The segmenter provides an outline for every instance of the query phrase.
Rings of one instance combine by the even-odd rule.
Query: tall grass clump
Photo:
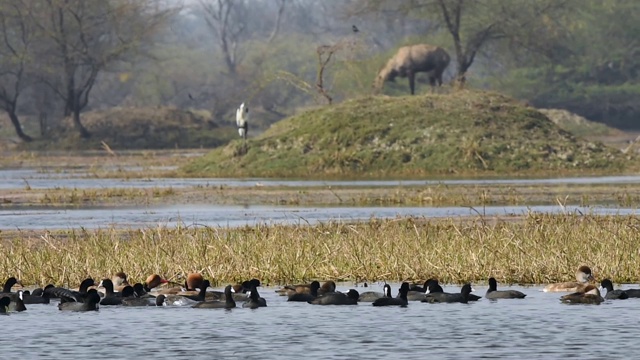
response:
[[[483,218],[434,220],[414,218],[401,218],[389,220],[372,219],[363,223],[330,222],[312,226],[258,226],[233,229],[190,226],[172,228],[160,227],[132,230],[105,229],[93,230],[77,229],[32,235],[17,232],[0,243],[0,278],[15,276],[30,284],[56,283],[76,285],[86,276],[107,277],[118,271],[125,271],[133,281],[141,281],[153,272],[179,282],[191,271],[201,272],[215,283],[222,284],[255,277],[272,284],[315,279],[328,279],[358,281],[377,281],[423,280],[433,276],[446,283],[479,282],[492,276],[504,283],[542,283],[571,280],[576,267],[585,264],[593,269],[597,278],[608,277],[617,282],[640,282],[640,244],[637,239],[640,222],[636,216],[548,215],[528,214],[520,221],[487,220]]]

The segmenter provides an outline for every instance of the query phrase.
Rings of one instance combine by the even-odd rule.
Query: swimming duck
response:
[[[391,287],[390,285],[385,283],[383,287],[383,292],[381,293],[379,292],[369,291],[361,293],[359,297],[359,302],[373,302],[381,298],[382,298],[386,297],[391,298]]]
[[[527,295],[519,291],[513,290],[505,290],[497,291],[497,282],[495,278],[491,277],[489,280],[489,288],[484,296],[488,299],[494,300],[499,299],[523,299]]]
[[[236,304],[233,298],[232,291],[232,285],[227,285],[225,288],[225,301],[204,301],[196,303],[193,307],[196,308],[221,308],[228,309],[235,308]]]
[[[157,274],[153,274],[149,276],[148,276],[143,285],[143,289],[145,292],[149,292],[153,289],[163,284],[169,283],[168,282],[168,281]]]
[[[289,296],[287,300],[287,301],[300,302],[306,302],[313,301],[318,295],[318,291],[320,287],[320,283],[317,281],[313,281],[310,285],[310,293],[294,293]]]
[[[614,299],[627,299],[630,297],[629,296],[626,291],[620,290],[621,289],[615,290],[614,291],[613,284],[610,279],[605,279],[601,281],[601,286],[602,288],[607,290],[606,294],[604,298],[613,300]]]
[[[266,300],[259,295],[257,288],[254,284],[251,288],[250,292],[249,299],[243,303],[242,307],[250,308],[251,309],[255,309],[261,307],[266,307],[267,305]]]
[[[117,272],[112,278],[111,280],[113,284],[114,290],[115,291],[120,293],[125,286],[129,286],[128,279],[126,273],[122,272]]]
[[[288,285],[275,291],[282,296],[290,296],[295,293],[303,293],[310,294],[310,284],[300,284],[296,285]],[[330,280],[323,283],[322,285],[318,290],[318,294],[321,295],[327,293],[335,292],[336,288],[335,281]]]
[[[426,294],[425,299],[421,302],[434,303],[467,303],[470,301],[477,301],[477,299],[475,300],[471,297],[473,289],[470,284],[465,284],[461,289],[460,293],[456,293],[434,292],[431,291]],[[475,296],[479,298],[481,297]]]
[[[359,294],[357,290],[351,289],[345,294],[340,292],[328,292],[318,296],[317,298],[307,303],[318,305],[357,305]]]
[[[122,305],[125,306],[134,307],[151,306],[155,306],[157,298],[155,298],[149,295],[145,295],[144,297],[135,297],[135,290],[131,287],[134,296],[124,297],[122,299]],[[128,291],[126,287],[123,291],[123,295]],[[165,295],[158,295],[161,296]]]
[[[61,302],[58,306],[59,310],[64,311],[96,311],[99,309],[100,297],[96,289],[90,289],[87,293],[86,297],[83,302]]]
[[[584,289],[588,286],[588,282],[594,280],[591,269],[587,266],[584,265],[579,267],[575,274],[576,282],[567,282],[550,284],[546,286],[543,290],[545,292],[584,292]]]
[[[42,288],[38,288],[33,290],[29,295],[27,291],[23,292],[23,300],[24,304],[50,304],[50,299],[49,294],[44,292]]]
[[[19,312],[26,311],[27,309],[23,300],[24,300],[24,292],[21,290],[18,291],[10,296],[11,300],[11,304],[9,306],[9,311],[14,312]]]
[[[70,290],[65,288],[59,287],[49,287],[45,288],[45,292],[51,297],[56,297],[60,298],[60,303],[69,302],[83,302],[87,296],[89,292],[88,287],[96,285],[92,278],[87,278],[81,282],[80,286],[78,291]],[[97,290],[91,289],[97,294]]]
[[[585,292],[576,292],[569,294],[565,295],[560,298],[561,302],[569,304],[599,304],[605,301],[600,294],[598,288],[593,285],[589,285],[584,288]]]
[[[104,288],[104,297],[99,304],[104,305],[120,305],[122,302],[122,294],[118,292],[114,292],[114,285],[111,279],[104,279],[99,283],[98,288]]]
[[[205,281],[203,277],[200,273],[190,273],[185,281],[185,287],[186,291],[196,291],[196,289],[200,289],[202,288]]]
[[[185,292],[177,294],[178,296],[182,296],[189,299],[200,302],[206,300],[207,293],[206,290],[210,285],[210,284],[209,280],[203,280],[203,282],[199,284],[199,289],[197,294],[193,295],[187,292]]]
[[[625,292],[629,298],[640,298],[640,289],[624,289]]]
[[[9,277],[5,282],[3,288],[1,293],[0,291],[0,296],[5,295],[12,294],[12,290],[13,286],[18,285],[22,286],[22,282],[14,277]]]
[[[8,308],[11,302],[11,300],[9,296],[4,296],[0,298],[0,314],[7,314],[8,312]]]
[[[408,304],[407,294],[409,291],[409,285],[407,282],[403,282],[399,290],[399,298],[384,297],[379,299],[375,300],[372,305],[375,306],[407,306]]]

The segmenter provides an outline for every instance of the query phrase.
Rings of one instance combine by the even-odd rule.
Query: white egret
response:
[[[236,111],[236,122],[238,129],[239,135],[246,141],[248,129],[249,114],[249,110],[243,102]]]

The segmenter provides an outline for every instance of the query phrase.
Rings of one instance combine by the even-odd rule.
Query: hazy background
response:
[[[443,46],[453,57],[444,80],[451,81],[464,74],[466,86],[500,91],[529,102],[538,107],[567,109],[596,121],[627,129],[640,128],[640,1],[628,0],[515,0],[509,1],[487,0],[188,0],[0,0],[0,16],[3,38],[0,44],[0,107],[13,121],[44,122],[41,133],[21,134],[43,136],[65,116],[75,119],[76,128],[82,133],[82,113],[114,107],[170,107],[206,110],[217,123],[233,123],[235,108],[244,100],[253,110],[252,125],[261,129],[305,107],[328,103],[317,90],[318,72],[323,67],[323,88],[335,102],[369,93],[377,71],[401,44],[428,43]],[[407,79],[401,79],[384,89],[391,95],[408,94]],[[418,93],[430,90],[423,80],[417,87]],[[0,127],[13,127],[9,121],[2,121]],[[317,48],[324,45],[325,52],[318,55]],[[331,55],[325,67],[320,66]]]

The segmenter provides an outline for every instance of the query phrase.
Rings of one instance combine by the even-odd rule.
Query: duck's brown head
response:
[[[157,274],[152,274],[147,278],[145,282],[146,286],[148,289],[152,289],[160,285],[168,282],[168,281]]]
[[[185,286],[187,290],[193,290],[202,288],[204,281],[204,280],[203,276],[199,273],[192,273],[187,276],[187,278],[185,282]]]

